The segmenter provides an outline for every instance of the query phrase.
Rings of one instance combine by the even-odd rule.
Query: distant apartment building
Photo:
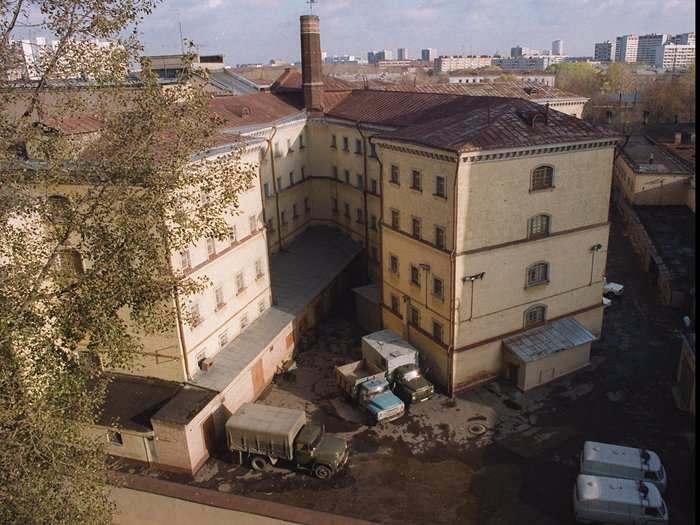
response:
[[[563,40],[559,39],[552,41],[551,50],[551,54],[554,55],[563,55],[564,53],[564,44]]]
[[[369,64],[376,64],[380,61],[387,60],[393,60],[393,55],[391,51],[385,49],[379,51],[373,50],[368,52],[367,56],[367,60]]]
[[[666,34],[648,34],[639,36],[637,50],[637,58],[635,62],[650,65],[655,65],[658,48],[666,44],[670,36]]]
[[[432,63],[437,57],[437,50],[433,48],[426,48],[421,50],[421,60],[426,61],[428,61]]]
[[[533,71],[520,71],[514,70],[506,73],[492,72],[483,73],[477,72],[457,72],[449,77],[449,84],[473,84],[492,83],[497,82],[505,75],[520,82],[534,83],[554,87],[556,75]]]
[[[408,60],[409,58],[408,48],[398,48],[397,51],[397,60]]]
[[[563,61],[566,57],[562,56],[547,55],[549,56],[523,56],[507,58],[494,58],[492,62],[493,64],[498,66],[505,70],[526,70],[530,71],[535,70],[544,70],[550,65]]]
[[[616,39],[615,52],[615,62],[621,62],[632,63],[637,62],[638,47],[639,41],[639,36],[631,34],[617,37]]]
[[[460,55],[455,55],[451,56],[441,56],[434,60],[434,69],[436,73],[445,73],[458,70],[467,69],[474,69],[482,67],[486,67],[491,65],[495,57],[484,55],[479,56],[473,55],[464,56]]]
[[[665,71],[687,71],[691,65],[695,63],[695,45],[684,45],[668,43],[655,49],[655,60],[654,64],[657,69]]]
[[[605,42],[595,43],[594,48],[594,60],[601,62],[610,62],[614,61],[615,57],[615,43],[606,40]]]

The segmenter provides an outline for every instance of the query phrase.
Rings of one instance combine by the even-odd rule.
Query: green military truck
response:
[[[246,403],[240,407],[238,411],[229,418],[225,425],[228,449],[237,455],[241,465],[247,459],[254,470],[264,470],[268,464],[274,465],[280,460],[291,462],[297,469],[309,471],[321,480],[329,479],[347,463],[349,452],[348,443],[343,439],[325,434],[322,427],[307,422],[305,411],[270,406],[253,403]]]

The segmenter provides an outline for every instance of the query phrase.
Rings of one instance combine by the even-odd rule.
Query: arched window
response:
[[[544,323],[546,319],[546,305],[536,305],[527,309],[524,314],[524,327],[526,328],[538,325]]]
[[[539,214],[529,219],[528,224],[528,238],[532,239],[535,238],[545,237],[549,235],[550,229],[550,216],[545,214]]]
[[[532,172],[531,183],[531,190],[533,191],[547,189],[553,187],[553,177],[554,171],[551,166],[539,166]]]
[[[545,262],[539,262],[528,267],[527,272],[527,287],[535,286],[549,282],[549,264]]]

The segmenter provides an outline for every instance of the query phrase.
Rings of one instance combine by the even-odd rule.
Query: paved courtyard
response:
[[[676,409],[671,391],[678,361],[680,313],[657,305],[649,279],[641,270],[617,222],[611,236],[607,279],[625,284],[625,294],[605,311],[604,338],[593,345],[591,367],[524,394],[504,381],[493,382],[459,395],[453,400],[440,395],[410,409],[406,415],[393,423],[372,427],[365,426],[363,415],[346,401],[334,382],[333,367],[360,358],[359,343],[361,334],[348,313],[340,310],[302,343],[296,370],[278,378],[260,402],[306,409],[314,421],[324,424],[327,431],[349,439],[353,453],[347,468],[328,483],[279,468],[261,474],[230,462],[225,452],[208,462],[193,479],[124,464],[123,470],[145,470],[147,474],[232,493],[391,524],[544,524],[573,524],[571,494],[583,440],[590,439],[651,448],[660,454],[669,474],[668,500],[672,524],[691,523],[691,457],[689,441],[692,425],[687,416]],[[477,422],[487,430],[476,434],[469,430]]]

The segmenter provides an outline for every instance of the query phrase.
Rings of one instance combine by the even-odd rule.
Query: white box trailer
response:
[[[388,377],[390,377],[396,368],[405,365],[414,365],[418,367],[418,350],[390,329],[386,329],[363,336],[361,347],[363,358],[369,363],[382,370],[386,371]]]

